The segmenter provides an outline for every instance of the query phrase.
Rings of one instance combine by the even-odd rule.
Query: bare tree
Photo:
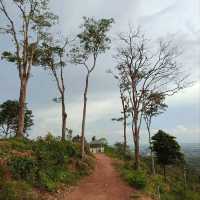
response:
[[[82,158],[84,158],[84,147],[85,127],[86,116],[87,100],[87,96],[89,84],[89,80],[90,76],[94,70],[95,69],[98,56],[103,53],[108,49],[109,49],[110,40],[107,34],[113,22],[113,19],[104,19],[96,20],[92,18],[88,18],[84,17],[84,23],[80,27],[84,30],[77,36],[80,43],[73,48],[72,47],[71,54],[71,58],[72,63],[77,64],[83,66],[86,71],[85,86],[84,93],[84,97],[83,114],[82,119],[81,138],[81,150]]]
[[[135,148],[135,168],[138,169],[139,167],[140,153],[139,143],[140,129],[144,112],[145,101],[147,93],[158,93],[164,95],[164,96],[173,95],[186,86],[187,84],[185,81],[187,77],[182,72],[181,66],[178,65],[177,61],[177,57],[179,54],[177,47],[171,42],[160,41],[157,48],[153,45],[149,46],[150,42],[141,34],[139,30],[135,31],[134,32],[131,28],[128,34],[119,34],[120,47],[117,50],[117,55],[115,56],[118,62],[117,68],[123,72],[123,76],[126,78],[126,82],[125,82],[131,105],[130,108],[132,119],[132,129]]]
[[[8,62],[12,62],[16,64],[20,81],[19,109],[18,126],[16,137],[22,137],[24,128],[25,105],[27,93],[27,87],[30,76],[32,65],[34,65],[35,60],[38,54],[37,47],[40,41],[46,36],[47,32],[47,28],[49,28],[57,21],[57,17],[50,12],[48,6],[49,0],[12,0],[10,1],[0,0],[0,16],[5,19],[5,24],[0,26],[0,33],[4,34],[9,36],[10,40],[14,47],[14,51],[3,51],[2,58],[7,60]],[[8,11],[10,6],[15,10],[14,14]]]

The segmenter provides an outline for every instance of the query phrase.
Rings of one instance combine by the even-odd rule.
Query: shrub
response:
[[[35,200],[36,198],[32,191],[30,186],[27,183],[23,182],[15,181],[11,181],[3,184],[3,185],[0,189],[0,200]]]
[[[41,167],[45,167],[49,165],[56,165],[63,166],[67,162],[69,157],[80,157],[80,149],[75,145],[68,141],[59,141],[57,138],[49,137],[44,140],[45,139],[40,139],[37,141],[35,143],[33,147],[34,150],[36,154],[37,159]]]
[[[138,189],[142,189],[145,188],[145,187],[147,183],[147,181],[145,173],[142,171],[137,171],[126,169],[125,168],[122,172],[122,175],[127,182],[132,186]]]
[[[32,158],[24,157],[15,157],[17,158],[12,158],[9,163],[9,167],[12,173],[13,177],[17,179],[21,179],[29,181],[34,182],[35,178],[36,170],[37,172],[37,167],[36,163]]]
[[[76,181],[77,177],[75,173],[72,173],[65,170],[66,171],[62,170],[64,171],[59,171],[59,173],[57,175],[57,179],[58,181],[66,184],[71,184],[69,185],[76,183]]]
[[[0,190],[3,188],[5,194],[10,192],[7,190],[13,190],[10,185],[6,191],[4,182],[8,179],[4,177],[7,172],[8,171],[9,178],[13,178],[19,182],[24,181],[28,183],[33,187],[34,186],[51,192],[56,190],[58,186],[62,183],[71,185],[75,183],[81,176],[89,174],[89,172],[94,165],[94,160],[87,158],[83,161],[80,160],[81,150],[79,143],[75,143],[75,144],[70,141],[61,141],[60,138],[56,138],[49,134],[46,138],[39,138],[35,141],[30,141],[27,139],[10,139],[0,140],[0,146],[3,146],[5,148],[0,148],[0,155],[3,160],[6,160],[6,173],[2,169],[0,164]],[[15,197],[15,191],[10,193],[10,199]],[[70,161],[74,164],[70,171]],[[0,163],[2,163],[0,159]]]
[[[38,174],[38,179],[37,186],[41,188],[45,189],[50,192],[52,192],[56,190],[57,186],[56,182],[53,181],[44,171],[40,171]]]
[[[12,149],[19,150],[17,151],[31,150],[32,146],[32,143],[34,143],[30,140],[26,138],[18,138],[20,139],[16,138],[12,138],[14,139],[10,139],[9,142],[11,143]]]

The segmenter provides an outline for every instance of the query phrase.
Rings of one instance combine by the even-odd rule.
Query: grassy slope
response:
[[[8,139],[0,140],[0,200],[21,200],[42,199],[38,195],[38,191],[47,191],[52,192],[57,190],[61,185],[71,185],[76,183],[81,177],[90,173],[94,165],[94,160],[89,154],[83,163],[80,158],[80,147],[79,143],[73,143],[68,141],[62,142],[57,138],[49,135],[45,138],[41,138],[36,141],[32,141],[27,139]]]
[[[121,174],[123,179],[131,185],[141,191],[142,194],[146,194],[145,193],[155,199],[158,199],[158,189],[159,187],[160,195],[162,200],[200,200],[200,189],[199,174],[188,167],[187,172],[187,183],[186,188],[184,184],[183,171],[182,166],[169,166],[167,169],[167,181],[164,180],[162,173],[162,169],[157,165],[157,176],[151,176],[150,160],[147,156],[146,158],[142,158],[141,163],[141,167],[140,171],[135,171],[133,167],[133,160],[129,160],[125,159],[124,162],[120,162],[116,165]],[[105,151],[107,155],[115,158],[122,159],[124,155],[122,155],[113,148],[109,147]],[[136,194],[135,199],[140,196]]]

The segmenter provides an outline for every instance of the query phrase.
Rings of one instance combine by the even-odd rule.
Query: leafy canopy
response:
[[[85,51],[89,53],[91,53],[95,51],[103,52],[108,48],[109,48],[108,44],[112,41],[110,39],[107,35],[107,31],[108,32],[110,28],[112,23],[113,23],[113,19],[105,19],[95,20],[92,18],[88,18],[84,17],[84,22],[80,27],[84,30],[79,34],[78,35],[79,40],[80,38],[80,43],[82,44]]]
[[[157,134],[156,134],[152,137],[153,151],[155,152],[158,163],[164,166],[177,163],[179,161],[183,161],[183,155],[180,150],[181,150],[180,145],[176,142],[175,137],[168,134],[161,130],[159,130]]]
[[[11,136],[15,134],[17,130],[18,122],[18,115],[19,105],[18,101],[12,100],[7,100],[7,101],[1,104],[0,107],[0,133],[4,136]],[[29,131],[32,125],[33,127],[33,116],[32,111],[27,108],[27,105],[25,105],[25,110],[24,129],[24,133],[27,133],[28,129]]]
[[[9,62],[12,62],[17,64],[19,68],[27,63],[31,62],[35,65],[34,61],[39,53],[37,47],[38,43],[49,35],[48,29],[58,21],[58,17],[49,11],[49,0],[12,0],[8,2],[4,0],[0,0],[0,16],[5,19],[5,25],[0,27],[0,32],[9,36],[11,40],[14,45],[15,49],[14,51],[7,50],[2,53],[1,59],[5,59]],[[12,13],[13,11],[15,14],[14,16]]]
[[[83,17],[84,22],[83,23],[80,27],[82,29],[81,33],[77,35],[77,37],[79,41],[78,45],[75,45],[72,49],[70,53],[71,53],[72,63],[78,64],[82,64],[87,65],[86,63],[89,59],[90,56],[92,56],[95,63],[98,55],[105,52],[108,49],[111,42],[110,38],[109,38],[108,34],[107,34],[111,27],[111,24],[115,21],[111,18],[112,19],[102,19],[96,20],[92,18]],[[92,70],[93,69],[95,64],[92,66]],[[90,72],[88,65],[87,67]]]

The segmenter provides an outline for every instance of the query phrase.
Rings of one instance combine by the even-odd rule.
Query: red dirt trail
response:
[[[66,199],[67,200],[130,200],[130,196],[134,191],[134,189],[130,187],[125,183],[123,182],[119,176],[119,174],[114,168],[112,165],[112,160],[108,157],[102,154],[97,154],[96,157],[96,166],[93,174],[90,176],[81,181],[78,187],[74,189],[71,193],[69,193]]]

